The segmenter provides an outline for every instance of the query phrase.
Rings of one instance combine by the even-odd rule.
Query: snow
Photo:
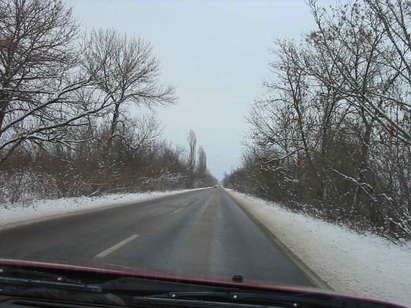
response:
[[[321,220],[292,212],[274,202],[269,202],[244,194],[229,190],[241,203],[249,211],[262,223],[284,244],[324,281],[337,292],[350,295],[377,299],[411,307],[411,243],[404,246],[397,246],[386,240],[372,234],[358,234],[343,227],[328,223]]]
[[[27,202],[22,202],[10,204],[0,204],[0,229],[13,225],[51,218],[84,211],[96,210],[102,208],[118,206],[130,204],[141,201],[151,200],[157,198],[194,190],[188,190],[181,190],[158,192],[130,193],[122,194],[112,194],[95,197],[84,197],[65,198],[53,200],[38,200]]]

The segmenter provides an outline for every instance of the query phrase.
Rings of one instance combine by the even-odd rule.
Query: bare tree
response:
[[[112,140],[114,136],[121,116],[126,104],[132,104],[136,106],[144,105],[149,107],[159,104],[170,104],[175,102],[174,90],[170,87],[164,87],[159,84],[159,61],[153,54],[152,48],[150,44],[142,39],[130,38],[125,35],[121,35],[114,30],[98,30],[90,33],[83,42],[84,48],[83,54],[84,58],[82,62],[83,66],[92,76],[99,90],[103,92],[107,99],[114,105],[110,113],[110,133],[108,141],[108,147],[111,148]]]
[[[401,0],[395,1],[401,5],[398,12],[392,1],[365,1],[357,0],[351,5],[347,4],[341,7],[335,7],[329,12],[318,6],[315,0],[310,0],[311,6],[318,30],[311,35],[317,46],[322,45],[323,49],[332,60],[336,68],[345,81],[343,84],[329,83],[343,97],[350,99],[351,103],[356,105],[359,111],[364,114],[364,124],[370,129],[376,123],[405,142],[411,145],[411,135],[404,120],[411,109],[408,99],[401,91],[403,80],[407,80],[409,87],[409,77],[407,71],[406,57],[409,52],[408,44],[401,48],[398,44],[404,45],[404,41],[410,39],[407,35],[407,23],[403,18],[400,27],[396,13],[406,14],[405,9],[409,7]],[[367,4],[373,9],[367,11]],[[401,28],[401,33],[393,29]],[[389,34],[394,31],[396,36]],[[387,21],[392,26],[386,26]],[[368,136],[364,136],[365,141]]]
[[[388,58],[386,64],[399,73],[397,75],[405,78],[411,85],[411,67],[410,63],[411,41],[411,33],[409,28],[411,23],[411,6],[409,1],[405,0],[364,0],[367,6],[372,12],[376,18],[383,26],[385,30],[385,35],[394,48],[394,51],[397,56],[396,59]]]
[[[196,164],[196,153],[197,139],[194,131],[190,129],[189,134],[187,139],[189,147],[188,165],[190,170],[192,170],[192,172],[194,172]]]
[[[113,148],[113,152],[117,152],[123,148],[128,154],[130,158],[137,156],[148,150],[150,147],[154,146],[161,133],[160,124],[153,114],[147,114],[140,117],[126,117],[120,121],[119,121],[117,130],[114,136],[115,142],[122,147]],[[110,126],[108,129],[109,134],[111,134]]]
[[[207,169],[207,158],[206,153],[201,145],[198,150],[198,157],[197,172],[200,177],[206,175]]]
[[[73,44],[77,34],[77,27],[71,15],[71,10],[65,7],[62,1],[32,0],[0,0],[0,37],[0,165],[14,151],[21,146],[34,144],[38,146],[52,142],[69,142],[66,138],[67,127],[73,126],[84,125],[83,118],[105,108],[109,102],[103,99],[93,104],[79,101],[76,97],[76,92],[80,89],[90,85],[90,78],[79,71],[77,67],[77,54]]]
[[[77,27],[72,18],[70,9],[65,8],[61,1],[6,0],[0,0],[0,116],[0,130],[3,126],[3,122],[7,112],[12,108],[11,102],[24,101],[29,104],[32,97],[43,92],[47,93],[47,89],[39,89],[38,85],[42,82],[44,87],[47,82],[61,78],[61,73],[73,64],[74,55],[69,48],[76,34]]]

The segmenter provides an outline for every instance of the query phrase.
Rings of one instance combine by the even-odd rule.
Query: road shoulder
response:
[[[322,289],[333,291],[332,287],[318,275],[306,264],[284,243],[277,237],[269,225],[265,224],[263,218],[259,216],[257,212],[253,211],[253,207],[245,200],[243,200],[237,196],[232,192],[224,188],[225,191],[247,215],[264,233],[268,235],[275,245],[294,263],[301,271],[305,273],[312,283]]]

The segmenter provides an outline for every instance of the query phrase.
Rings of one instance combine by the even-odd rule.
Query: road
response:
[[[141,271],[158,272],[175,275],[201,278],[230,280],[233,274],[242,274],[245,281],[310,286],[314,286],[303,272],[276,247],[272,240],[254,223],[222,188],[210,188],[130,205],[106,209],[84,214],[59,218],[0,231],[0,257],[7,258],[34,259],[44,261],[55,261],[80,264],[114,264],[132,267]]]

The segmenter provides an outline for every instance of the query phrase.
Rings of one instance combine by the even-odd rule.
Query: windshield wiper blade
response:
[[[26,278],[9,277],[5,276],[0,276],[0,285],[3,284],[17,286],[43,287],[49,287],[63,289],[79,290],[84,291],[97,293],[101,293],[102,291],[101,287],[94,285],[75,282],[53,281],[36,279]]]
[[[281,305],[281,307],[296,307],[296,296],[301,294],[293,295],[273,295],[261,293],[252,293],[240,291],[239,292],[227,291],[207,291],[201,292],[171,292],[149,296],[143,297],[139,297],[137,296],[133,298],[135,303],[140,302],[145,302],[148,300],[168,300],[177,302],[182,301],[196,301],[216,303],[224,303],[256,305]],[[317,307],[315,304],[311,307]],[[297,303],[301,303],[300,299]]]
[[[11,267],[12,268],[0,268],[0,294],[4,295],[24,297],[47,300],[53,300],[82,303],[92,303],[116,305],[125,305],[125,300],[118,296],[105,291],[98,285],[94,284],[84,283],[80,280],[72,279],[61,275],[35,269],[23,269]]]
[[[302,292],[264,291],[258,291],[254,292],[246,291],[228,291],[223,292],[215,291],[209,292],[171,292],[144,297],[134,297],[134,302],[145,301],[150,299],[155,300],[184,301],[195,301],[214,302],[233,303],[253,305],[278,305],[282,307],[339,307],[347,308],[352,307],[377,308],[388,307],[379,303],[371,302],[320,293]]]
[[[199,291],[203,292],[222,291],[234,291],[239,288],[233,287],[212,286],[208,285],[164,279],[158,279],[138,277],[122,277],[113,279],[97,284],[98,286],[102,288],[103,292],[118,292],[120,293],[125,292],[129,294],[142,296],[147,295],[152,295],[165,294],[172,290],[175,292],[195,292]]]
[[[89,292],[97,292],[99,293],[103,290],[97,285],[83,283],[81,280],[77,280],[66,277],[62,275],[51,273],[47,271],[43,271],[38,269],[30,269],[10,267],[0,267],[0,284],[12,285],[17,286],[37,286],[59,288],[77,290],[81,290]]]

